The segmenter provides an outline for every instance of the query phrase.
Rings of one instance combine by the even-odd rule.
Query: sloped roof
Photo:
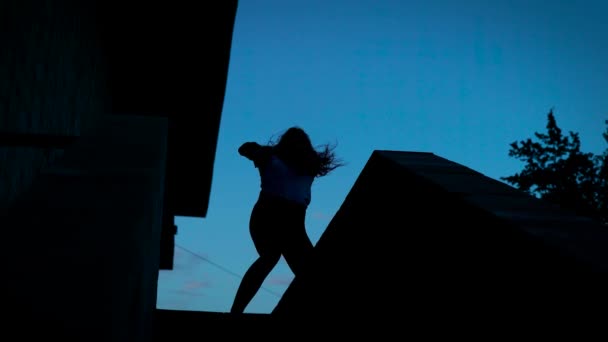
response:
[[[109,111],[115,114],[162,116],[169,118],[167,181],[167,204],[172,215],[204,217],[207,211],[220,121],[223,106],[237,5],[237,0],[214,1],[202,3],[180,0],[168,3],[137,0],[120,1],[116,0],[97,1],[99,8],[98,17],[102,47],[108,67],[107,82],[111,103]]]
[[[336,324],[332,318],[341,316],[347,327],[368,322],[371,313],[380,316],[396,310],[403,316],[416,315],[416,319],[446,317],[462,319],[465,310],[481,316],[525,307],[529,311],[564,310],[573,306],[593,303],[599,307],[607,302],[605,292],[608,257],[608,231],[597,222],[577,216],[464,166],[431,153],[376,150],[371,156],[340,208],[315,246],[315,254],[306,273],[297,275],[273,311],[273,315],[281,317],[306,317]]]
[[[440,186],[448,192],[461,196],[463,200],[475,206],[485,210],[519,228],[531,235],[539,237],[546,243],[561,249],[565,252],[599,270],[608,271],[608,250],[606,246],[608,239],[608,230],[601,226],[590,218],[579,216],[554,204],[538,199],[504,183],[488,177],[474,170],[431,153],[419,153],[392,151],[378,151],[379,154],[389,159]]]

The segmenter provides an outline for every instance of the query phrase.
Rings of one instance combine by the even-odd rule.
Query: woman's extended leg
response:
[[[258,291],[266,278],[270,273],[278,262],[280,258],[280,254],[276,253],[277,254],[271,254],[261,255],[249,268],[245,274],[240,284],[230,311],[232,313],[242,313]]]
[[[307,234],[305,223],[305,218],[306,212],[305,208],[299,207],[294,207],[284,211],[289,212],[289,219],[285,223],[286,225],[281,248],[281,252],[285,259],[285,260],[295,276],[301,273],[309,262],[314,250],[314,247]]]
[[[230,312],[233,313],[242,313],[261,287],[265,279],[271,272],[278,262],[281,256],[280,249],[277,248],[276,223],[277,221],[275,208],[269,205],[264,201],[258,201],[253,208],[249,224],[251,236],[259,257],[248,269],[242,279],[238,289],[232,306]]]

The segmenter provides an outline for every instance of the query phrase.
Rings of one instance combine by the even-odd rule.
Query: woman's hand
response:
[[[246,142],[240,146],[238,150],[239,154],[246,157],[250,159],[253,159],[253,157],[260,148],[261,147],[258,143],[254,142]]]

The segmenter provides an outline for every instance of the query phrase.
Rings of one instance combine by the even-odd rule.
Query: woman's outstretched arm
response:
[[[263,146],[255,142],[246,142],[240,146],[238,150],[239,154],[253,161],[255,166],[259,167],[265,163],[269,159],[271,152],[272,148],[268,146]]]
[[[240,146],[238,150],[239,154],[253,161],[255,156],[259,151],[261,147],[262,146],[255,142],[246,142]]]

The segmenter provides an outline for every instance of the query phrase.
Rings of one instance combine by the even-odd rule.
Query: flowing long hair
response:
[[[273,149],[276,155],[289,166],[303,173],[317,177],[325,176],[335,169],[345,164],[337,159],[334,152],[335,146],[327,144],[321,145],[316,149],[313,145],[307,133],[300,127],[294,126],[286,130],[279,138],[276,142],[271,140],[269,144]]]

